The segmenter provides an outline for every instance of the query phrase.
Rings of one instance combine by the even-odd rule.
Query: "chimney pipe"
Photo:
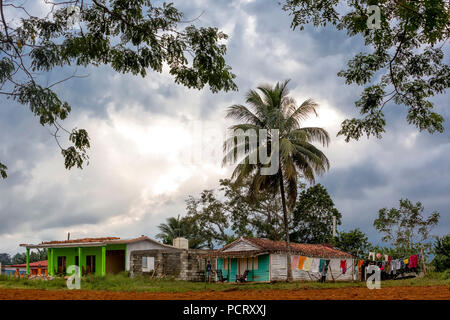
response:
[[[70,240],[70,232],[68,232],[67,239],[68,240]]]

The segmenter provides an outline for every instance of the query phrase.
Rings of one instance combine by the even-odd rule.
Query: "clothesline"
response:
[[[323,258],[313,257],[315,258],[310,257],[293,255],[291,258],[291,263],[292,269],[297,270],[308,272],[317,273],[322,273],[322,274],[327,272],[329,268],[333,277],[332,271],[331,260],[339,260],[339,269],[341,270],[341,274],[337,276],[337,278],[346,273],[348,269],[347,260],[353,260],[352,258],[348,258],[344,259],[340,258],[329,258],[321,257]]]

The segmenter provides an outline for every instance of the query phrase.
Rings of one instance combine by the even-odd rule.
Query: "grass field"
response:
[[[86,290],[130,291],[141,292],[176,292],[199,291],[249,290],[277,290],[316,289],[332,289],[358,287],[366,287],[366,282],[328,282],[324,283],[314,282],[299,282],[287,283],[283,282],[271,283],[258,283],[236,284],[204,283],[183,281],[179,281],[171,279],[151,279],[147,277],[135,277],[131,278],[124,274],[108,275],[104,277],[93,276],[83,277],[81,280],[81,289]],[[67,289],[66,280],[59,278],[47,281],[43,280],[32,280],[16,278],[5,276],[0,276],[0,288],[9,289],[13,288],[20,289],[39,289],[54,290]],[[399,280],[392,280],[382,281],[382,287],[409,286],[425,286],[450,285],[450,272],[443,273],[429,273],[424,277]]]

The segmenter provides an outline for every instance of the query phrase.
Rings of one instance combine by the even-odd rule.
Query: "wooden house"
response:
[[[216,251],[208,253],[208,257],[216,259],[217,271],[222,273],[223,277],[229,282],[235,282],[237,276],[244,274],[245,270],[248,270],[247,281],[263,282],[287,280],[287,273],[286,242],[282,241],[277,241],[261,238],[244,238],[242,237]],[[329,260],[326,279],[334,281],[347,281],[352,280],[355,271],[353,267],[354,260],[351,254],[345,252],[326,244],[307,244],[291,243],[291,261],[294,280],[314,281],[320,279],[321,275],[319,271],[320,260]],[[305,261],[309,262],[305,266]]]

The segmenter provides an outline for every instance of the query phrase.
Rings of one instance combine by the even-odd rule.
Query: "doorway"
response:
[[[115,274],[125,271],[125,250],[107,250],[106,253],[106,266],[105,264],[106,273],[110,273]]]

